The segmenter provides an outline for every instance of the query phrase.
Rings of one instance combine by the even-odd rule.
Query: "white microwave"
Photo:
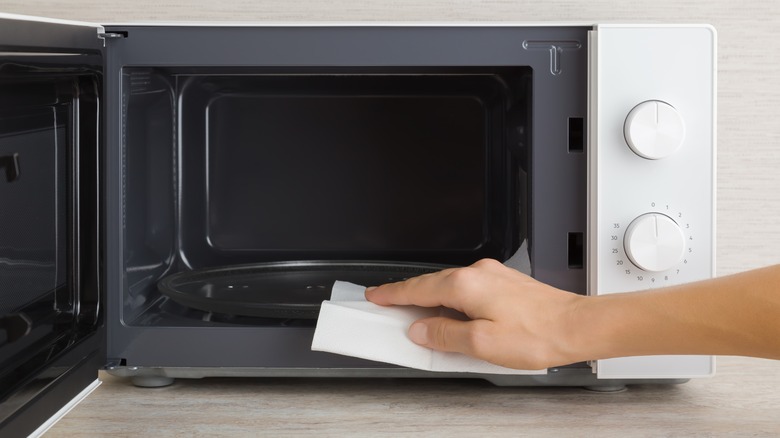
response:
[[[556,367],[540,374],[494,375],[427,372],[310,350],[318,307],[335,279],[376,284],[494,257],[562,290],[593,295],[653,288],[709,278],[714,272],[716,37],[712,27],[695,25],[493,24],[184,25],[180,24],[101,25],[6,15],[0,17],[0,342],[0,424],[8,433],[30,433],[74,398],[93,389],[100,368],[145,387],[169,384],[173,379],[212,376],[391,377],[479,377],[500,385],[576,385],[607,389],[635,383],[678,383],[715,372],[712,356],[663,356],[608,359]]]

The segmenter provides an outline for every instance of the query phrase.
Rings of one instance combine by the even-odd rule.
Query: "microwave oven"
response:
[[[500,385],[576,385],[606,388],[644,382],[675,383],[714,373],[712,356],[656,356],[600,360],[549,369],[542,374],[482,375],[426,372],[310,350],[317,309],[335,279],[375,284],[494,257],[562,290],[593,295],[653,288],[712,277],[714,268],[716,40],[713,28],[699,25],[501,24],[349,24],[269,25],[171,24],[103,25],[7,15],[0,18],[0,348],[0,421],[5,430],[30,432],[72,400],[94,389],[98,370],[129,377],[140,386],[163,386],[174,379],[213,376],[409,377],[478,377]]]

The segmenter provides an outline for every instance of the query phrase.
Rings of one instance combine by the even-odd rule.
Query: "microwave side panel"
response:
[[[650,289],[706,279],[714,276],[715,232],[715,145],[716,75],[715,30],[709,26],[631,26],[610,25],[597,27],[591,34],[589,109],[591,126],[589,141],[589,243],[588,271],[589,295],[597,295]],[[713,375],[715,358],[708,356],[649,356],[598,360],[594,366],[599,378],[687,378]],[[656,237],[649,240],[640,238],[644,229]]]
[[[0,436],[24,436],[41,434],[71,407],[98,385],[98,369],[105,364],[105,331],[100,281],[99,164],[103,55],[102,27],[98,25],[0,13],[0,203],[3,207],[0,220],[0,339]]]

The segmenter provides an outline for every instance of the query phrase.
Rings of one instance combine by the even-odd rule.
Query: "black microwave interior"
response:
[[[160,68],[126,67],[122,77],[123,201],[127,287],[123,301],[123,320],[130,325],[277,324],[281,322],[244,312],[216,311],[171,298],[157,283],[174,275],[196,275],[188,290],[204,300],[222,297],[241,307],[242,300],[263,301],[264,294],[276,293],[271,300],[297,302],[292,286],[279,292],[266,290],[281,276],[298,277],[307,266],[323,272],[306,287],[315,291],[309,302],[319,303],[334,279],[351,280],[343,268],[385,263],[404,267],[399,272],[365,272],[352,281],[375,284],[448,266],[462,266],[486,257],[507,260],[526,238],[527,179],[525,137],[528,133],[531,71],[525,67],[349,68]],[[225,269],[259,269],[256,281],[225,281]],[[208,280],[210,270],[221,273],[221,282]],[[285,324],[311,324],[287,318]]]

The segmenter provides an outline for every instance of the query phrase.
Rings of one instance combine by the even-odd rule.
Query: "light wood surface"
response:
[[[498,387],[481,380],[331,379],[227,379],[179,380],[172,386],[156,389],[135,388],[126,380],[103,374],[104,384],[50,430],[46,437],[95,436],[125,437],[232,436],[402,436],[588,436],[615,437],[668,436],[780,436],[780,361],[726,357],[719,359],[719,371],[716,377],[696,380],[680,385],[656,385],[634,386],[620,393],[597,393],[579,388],[528,388]]]

